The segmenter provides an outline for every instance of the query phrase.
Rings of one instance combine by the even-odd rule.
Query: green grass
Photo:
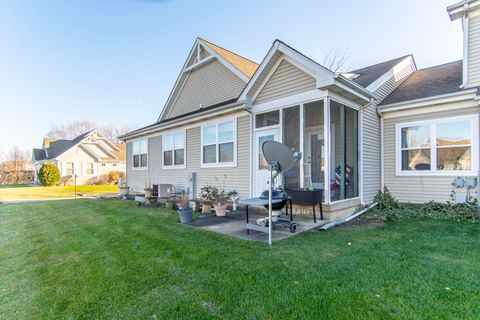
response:
[[[466,222],[438,221],[431,220],[390,222],[377,229],[335,229],[324,232],[309,232],[278,242],[270,249],[263,243],[243,241],[179,224],[176,212],[161,209],[139,208],[132,202],[111,199],[93,200],[86,199],[4,205],[0,205],[0,319],[51,319],[55,318],[114,319],[151,319],[153,315],[160,319],[198,319],[207,318],[230,319],[322,319],[455,318],[472,319],[480,317],[480,225]]]
[[[7,188],[0,188],[0,201],[19,200],[44,199],[55,198],[69,198],[75,196],[75,186],[60,186],[46,187],[38,186],[34,187],[28,186],[17,186],[19,187]],[[85,195],[104,193],[119,193],[118,185],[90,185],[88,186],[77,186],[76,189],[77,194],[87,194]]]
[[[4,185],[0,184],[0,189],[5,188],[17,188],[30,187],[30,185],[28,184],[6,184]]]

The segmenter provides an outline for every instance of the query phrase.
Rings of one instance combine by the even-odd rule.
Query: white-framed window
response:
[[[85,163],[85,174],[88,175],[93,175],[94,173],[94,164],[92,163]]]
[[[185,154],[186,156],[185,147],[186,143],[185,138],[186,136],[185,131],[177,131],[163,134],[163,160],[162,165],[164,169],[173,168],[185,168],[186,159]]]
[[[145,140],[140,140],[132,142],[132,154],[133,160],[132,165],[134,169],[146,169],[148,166],[148,142],[145,138]]]
[[[458,175],[475,174],[478,169],[478,115],[469,115],[467,116],[462,116],[396,124],[396,171],[397,175]]]
[[[64,163],[66,164],[66,174],[69,175],[73,175],[75,172],[75,166],[74,162],[68,162]]]
[[[216,123],[204,125],[201,128],[201,155],[202,167],[217,166],[236,166],[236,119],[230,119]]]

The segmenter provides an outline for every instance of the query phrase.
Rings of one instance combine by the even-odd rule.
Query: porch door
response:
[[[264,191],[268,189],[268,183],[269,176],[268,165],[263,155],[262,150],[262,146],[264,142],[269,141],[279,141],[279,129],[269,129],[255,132],[254,149],[254,171],[253,169],[254,177],[254,196],[257,197]],[[279,185],[280,177],[277,180],[277,185]]]

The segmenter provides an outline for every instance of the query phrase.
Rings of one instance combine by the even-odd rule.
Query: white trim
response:
[[[217,120],[213,120],[210,122],[205,123],[200,126],[200,135],[201,139],[200,150],[200,168],[208,168],[231,167],[237,167],[237,117],[233,118],[227,119],[219,121]],[[225,162],[219,162],[219,139],[218,128],[219,124],[229,122],[231,121],[233,122],[233,162],[223,163]],[[203,127],[210,126],[215,124],[216,128],[216,142],[215,140],[216,151],[215,155],[216,159],[216,163],[209,163],[205,164],[203,157],[203,149],[204,145],[203,140]],[[231,143],[229,142],[223,142],[226,143]]]
[[[255,116],[252,114],[250,114],[250,121],[249,140],[250,142],[248,147],[249,151],[249,197],[253,197],[253,185],[254,181],[253,172],[253,145],[254,133],[253,135]]]
[[[293,95],[275,100],[252,106],[251,110],[255,113],[261,113],[274,110],[280,108],[295,105],[302,103],[306,103],[307,101],[320,100],[327,96],[327,91],[320,90],[318,89],[314,89],[309,91]]]
[[[196,68],[201,66],[214,59],[215,59],[215,56],[211,55],[209,55],[209,56],[203,59],[196,62],[183,70],[182,72],[187,72],[191,71]]]
[[[232,113],[239,113],[243,112],[248,115],[249,110],[245,108],[243,104],[236,102],[220,107],[216,108],[213,110],[208,110],[203,113],[202,112],[183,117],[179,119],[170,121],[166,123],[160,123],[148,128],[140,128],[138,132],[130,133],[121,136],[120,139],[129,142],[133,140],[147,136],[148,137],[154,137],[160,135],[164,131],[179,127],[183,127],[187,128],[196,127],[201,123],[205,121],[209,121],[213,118],[217,119],[220,117],[232,117]]]
[[[467,115],[450,117],[438,118],[426,120],[404,122],[395,124],[395,170],[396,176],[476,176],[479,168],[479,157],[478,153],[479,147],[479,130],[478,126],[479,116],[478,114]],[[471,170],[437,170],[437,161],[436,130],[438,124],[449,122],[462,121],[467,120],[471,122]],[[401,150],[407,148],[401,148],[401,129],[406,127],[419,126],[430,125],[430,135],[431,143],[430,147],[414,148],[409,149],[426,149],[430,150],[430,170],[414,171],[401,171],[402,163]]]
[[[285,60],[284,55],[283,55],[279,57],[279,58],[276,62],[272,67],[271,69],[267,74],[265,78],[259,86],[255,93],[252,97],[251,99],[252,103],[254,103],[258,96],[262,91],[273,75],[278,68],[281,63],[281,62]]]
[[[358,176],[358,192],[360,199],[361,203],[364,204],[364,197],[363,190],[364,192],[363,183],[363,174],[364,170],[363,165],[363,139],[364,141],[363,132],[363,113],[364,109],[360,109],[362,110],[358,110],[357,117],[357,131],[358,129],[357,136],[357,165],[359,169]]]
[[[186,141],[187,143],[186,134],[186,129],[181,129],[177,130],[171,130],[164,132],[163,131],[161,135],[162,137],[162,146],[161,155],[162,169],[168,170],[179,169],[186,169],[187,157],[187,150]],[[182,165],[175,165],[175,150],[181,150],[179,149],[175,149],[174,140],[175,140],[174,135],[182,132],[183,136],[183,140],[184,160],[184,164]],[[172,164],[170,165],[165,165],[164,160],[164,152],[166,152],[167,151],[171,151],[172,153]],[[170,150],[165,150],[165,137],[167,136],[171,136],[172,142],[172,149]]]
[[[380,171],[381,179],[380,183],[381,187],[381,191],[383,192],[385,184],[384,176],[385,176],[384,153],[384,119],[382,116],[380,119]]]
[[[468,85],[468,78],[469,50],[469,20],[468,15],[467,15],[462,18],[463,36],[463,54],[462,73],[463,71],[462,78],[462,83],[460,87],[464,87]]]
[[[434,106],[426,107],[421,107],[385,113],[384,114],[380,113],[380,116],[386,119],[393,119],[401,117],[417,116],[422,115],[435,113],[446,112],[461,110],[469,109],[470,108],[475,109],[479,107],[479,102],[472,100],[466,101],[455,102],[448,104],[443,104]]]
[[[299,113],[300,111],[299,118],[300,122],[299,127],[299,135],[300,151],[302,155],[300,161],[299,176],[300,174],[299,184],[300,188],[304,188],[305,179],[304,174],[304,159],[305,155],[304,146],[305,125],[304,112],[304,103],[301,103],[299,107]],[[283,138],[283,127],[280,133]],[[310,171],[310,175],[312,175],[311,170]],[[282,124],[283,122],[283,117],[282,119]]]
[[[207,44],[204,43],[202,39],[198,39],[201,44],[206,51],[215,57],[231,71],[243,81],[246,83],[251,79],[242,72],[235,66],[229,62],[214,50]]]
[[[131,169],[137,171],[143,171],[148,170],[149,160],[149,139],[147,138],[141,138],[137,139],[133,140],[135,141],[131,141],[132,151],[131,158],[132,162]],[[144,166],[134,167],[134,156],[137,155],[139,155],[139,165],[141,165],[141,157],[142,153],[136,154],[134,154],[134,150],[133,152],[134,147],[134,143],[139,142],[143,142],[141,141],[146,141],[147,147],[147,166]]]
[[[473,99],[475,98],[477,90],[475,89],[471,89],[452,93],[423,98],[405,101],[401,101],[401,102],[383,105],[380,105],[377,107],[381,113],[385,113],[395,111],[420,107],[431,106],[441,104]]]
[[[330,119],[330,98],[326,97],[324,100],[324,139],[325,157],[324,161],[325,165],[324,176],[324,203],[327,205],[331,203],[330,194],[330,181],[331,179],[330,174],[331,146],[330,148],[331,142]]]

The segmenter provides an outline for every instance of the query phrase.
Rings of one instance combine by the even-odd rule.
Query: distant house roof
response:
[[[97,129],[93,129],[74,138],[70,140],[64,139],[59,140],[51,141],[48,148],[40,149],[33,149],[33,154],[34,160],[38,161],[43,160],[49,160],[54,159],[80,143],[93,132]],[[125,160],[125,144],[120,143],[114,145],[121,151],[113,150],[111,151],[115,156],[119,160]],[[109,158],[106,160],[118,160],[113,158]]]
[[[233,65],[249,78],[251,78],[257,69],[259,65],[256,63],[248,59],[230,51],[225,49],[210,42],[204,39],[201,39],[203,42],[220,55],[226,60]]]
[[[358,75],[351,80],[355,82],[365,88],[367,87],[380,77],[386,73],[396,65],[406,58],[412,55],[406,55],[401,57],[366,67],[349,72],[350,73]]]
[[[430,97],[452,93],[465,90],[459,87],[462,83],[462,60],[436,66],[415,71],[401,84],[388,95],[379,105],[384,105],[396,103]]]

